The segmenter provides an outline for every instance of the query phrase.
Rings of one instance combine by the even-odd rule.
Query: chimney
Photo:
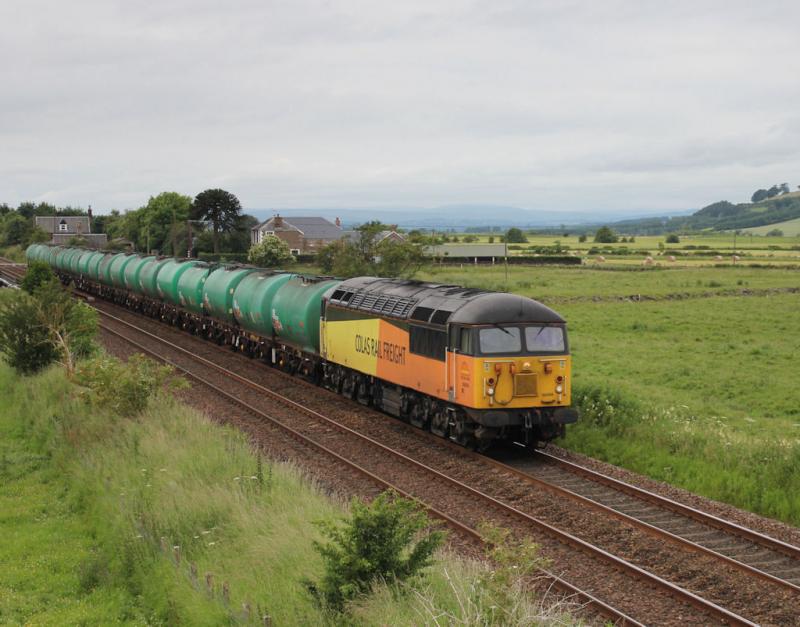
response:
[[[335,225],[339,228],[341,228],[341,221],[339,217],[336,217],[335,220]]]
[[[274,217],[273,224],[274,227],[282,227],[283,225],[283,218],[278,214],[277,213]]]
[[[89,225],[88,232],[91,233],[92,231],[92,225],[93,215],[91,205],[90,206],[89,204],[87,213],[88,215],[88,227]]]

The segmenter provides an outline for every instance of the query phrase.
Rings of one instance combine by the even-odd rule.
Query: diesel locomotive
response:
[[[64,282],[76,284],[76,288],[200,335],[378,409],[468,447],[484,449],[495,440],[508,440],[536,446],[563,434],[565,425],[577,421],[577,413],[571,406],[571,365],[565,320],[554,311],[533,299],[511,294],[409,280],[361,277],[344,280],[260,269],[248,266],[211,264],[196,260],[35,244],[26,249],[27,259],[47,262]]]

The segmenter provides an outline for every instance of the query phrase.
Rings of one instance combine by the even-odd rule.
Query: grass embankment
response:
[[[303,581],[320,579],[323,563],[312,542],[321,538],[313,521],[342,515],[346,507],[325,497],[292,466],[260,462],[241,433],[215,424],[170,398],[159,398],[135,419],[121,417],[86,404],[80,389],[55,368],[33,378],[19,378],[0,362],[0,470],[3,482],[0,494],[0,622],[48,624],[111,623],[219,625],[258,622],[257,614],[269,614],[274,624],[420,624],[438,619],[480,625],[492,618],[493,598],[476,583],[486,578],[486,567],[442,554],[424,581],[407,594],[399,595],[384,585],[341,615],[323,611],[308,592]],[[527,612],[531,623],[549,620],[522,594],[516,618]],[[212,591],[207,586],[206,573],[212,573]],[[242,604],[250,605],[249,618]]]

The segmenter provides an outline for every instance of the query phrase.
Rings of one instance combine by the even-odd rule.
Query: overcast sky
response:
[[[92,207],[102,212],[139,206],[159,191],[174,190],[193,196],[207,187],[226,187],[248,208],[426,206],[457,203],[493,203],[545,210],[697,208],[718,199],[745,200],[758,187],[783,182],[800,185],[800,1],[583,1],[493,0],[488,2],[367,0],[359,2],[161,0],[157,2],[98,0],[1,0],[0,5],[0,202],[41,201]]]

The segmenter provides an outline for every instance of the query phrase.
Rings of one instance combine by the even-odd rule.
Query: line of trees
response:
[[[194,253],[207,252],[246,253],[250,246],[250,229],[258,223],[257,218],[242,213],[241,204],[235,195],[223,189],[207,189],[194,198],[172,191],[163,192],[150,198],[146,204],[139,208],[122,212],[114,210],[107,214],[93,216],[92,233],[107,233],[111,249],[132,248],[139,251],[157,251],[163,254],[184,255],[191,246]],[[16,209],[0,203],[0,246],[19,245],[25,247],[31,243],[50,241],[50,234],[35,226],[35,216],[87,216],[87,210],[68,206],[61,208],[49,203],[22,202]]]
[[[769,189],[759,189],[754,192],[751,198],[752,203],[757,203],[774,197],[780,195],[786,194],[790,192],[790,188],[787,182],[772,185]]]

